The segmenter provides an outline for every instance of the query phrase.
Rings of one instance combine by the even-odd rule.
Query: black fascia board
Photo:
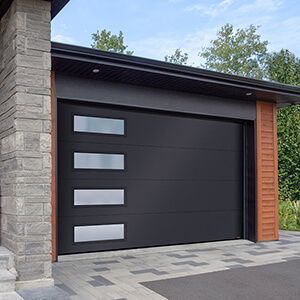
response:
[[[70,63],[77,61],[94,64],[103,64],[118,67],[149,72],[155,74],[159,74],[186,79],[187,79],[210,83],[218,85],[224,85],[230,88],[241,88],[252,92],[263,93],[265,92],[274,94],[274,98],[273,102],[291,104],[300,104],[300,89],[299,87],[268,81],[255,79],[233,75],[182,65],[178,65],[156,60],[134,56],[103,51],[96,49],[60,43],[52,42],[52,57],[68,60],[71,62]]]

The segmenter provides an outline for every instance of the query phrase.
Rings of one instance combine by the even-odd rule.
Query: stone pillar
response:
[[[29,284],[44,285],[53,284],[51,269],[51,141],[50,132],[51,128],[50,115],[50,73],[51,69],[50,40],[50,13],[51,5],[50,1],[38,0],[14,0],[8,11],[0,21],[0,137],[1,153],[0,157],[1,199],[1,245],[9,249],[14,253],[19,287]]]

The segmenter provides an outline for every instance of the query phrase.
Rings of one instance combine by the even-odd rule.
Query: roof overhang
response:
[[[53,19],[62,9],[70,0],[48,0],[46,1],[51,1],[51,18]],[[5,13],[6,13],[10,6],[13,1],[14,0],[0,0],[0,19],[2,18]]]
[[[198,68],[173,64],[155,60],[103,51],[89,48],[52,42],[52,62],[53,68],[56,72],[70,75],[89,78],[99,80],[105,80],[137,85],[201,94],[215,96],[230,99],[236,99],[248,101],[265,101],[277,103],[278,108],[279,107],[300,103],[300,88],[298,87],[271,82],[230,75],[206,70]],[[93,72],[94,69],[99,69],[98,73]]]
[[[52,4],[51,9],[51,18],[53,19],[65,6],[70,0],[51,0]]]

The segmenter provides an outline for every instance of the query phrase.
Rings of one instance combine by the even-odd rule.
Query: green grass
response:
[[[282,200],[281,198],[279,201],[279,228],[283,230],[300,231],[300,201]]]

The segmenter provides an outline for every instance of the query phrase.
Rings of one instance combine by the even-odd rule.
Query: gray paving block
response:
[[[93,262],[94,264],[99,265],[108,264],[112,264],[119,263],[119,261],[117,260],[105,260],[107,261],[104,260],[102,261]]]
[[[200,262],[200,263],[193,261],[183,261],[181,262],[177,262],[172,264],[174,265],[178,265],[176,266],[183,265],[188,265],[196,267],[201,266],[209,265],[208,263],[204,262]]]
[[[56,286],[69,294],[70,296],[77,295],[77,293],[75,292],[70,288],[66,285],[62,283],[63,284],[56,284]]]
[[[126,260],[135,259],[136,259],[136,257],[129,255],[125,256],[122,256],[121,258]]]
[[[114,285],[114,283],[113,283],[107,279],[100,275],[95,275],[97,276],[91,276],[91,278],[92,278],[96,281],[102,283],[102,285],[108,286],[110,285]]]
[[[251,250],[249,251],[245,251],[245,252],[254,256],[258,256],[262,255],[271,254],[279,253],[282,251],[278,250],[274,250],[264,251],[259,251]]]
[[[253,248],[258,249],[270,249],[268,245],[262,244],[255,244]]]
[[[185,251],[188,252],[192,252],[190,253],[197,252],[208,252],[220,250],[221,249],[215,248],[206,248],[204,249],[189,249]]]
[[[233,258],[231,259],[225,259],[221,261],[226,262],[232,262],[240,264],[252,263],[253,262],[252,260],[248,260],[237,258]]]
[[[167,256],[172,257],[174,257],[180,259],[185,259],[189,258],[198,257],[198,256],[194,254],[182,255],[174,253],[175,254],[167,254]]]
[[[86,283],[88,283],[94,287],[104,286],[105,285],[98,281],[89,281]]]
[[[65,291],[56,286],[52,286],[54,287],[48,287],[32,289],[22,289],[18,290],[18,294],[25,300],[65,300],[70,299],[70,295]]]
[[[278,243],[282,245],[287,245],[300,243],[300,240],[280,240]]]
[[[92,269],[96,272],[98,272],[109,271],[110,269],[106,267],[101,267],[99,268]]]
[[[157,270],[153,268],[151,269],[144,269],[140,270],[130,271],[131,273],[137,275],[139,274],[152,273],[156,275],[164,275],[169,273],[166,272]]]

